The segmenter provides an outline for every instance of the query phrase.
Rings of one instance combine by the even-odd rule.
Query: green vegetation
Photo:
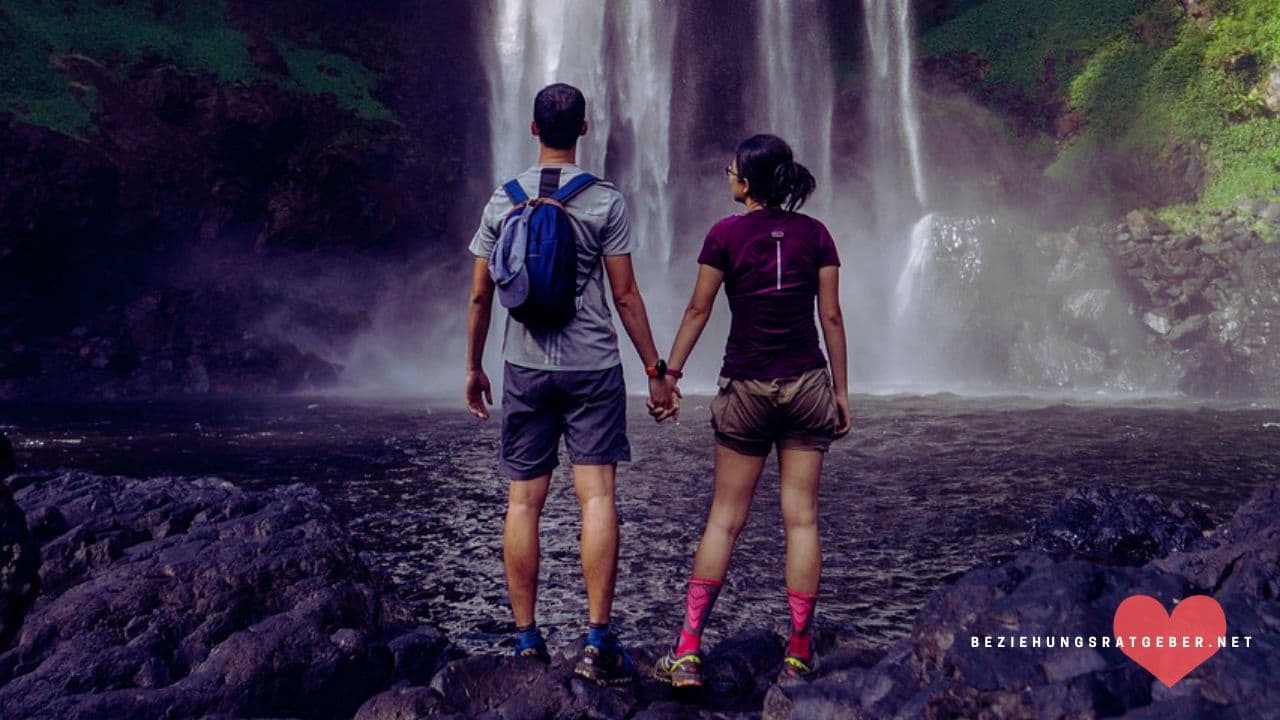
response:
[[[990,66],[983,83],[1047,101],[1063,99],[1082,121],[1082,130],[1063,145],[1046,174],[1070,182],[1097,181],[1087,170],[1106,152],[1166,159],[1176,147],[1193,148],[1204,158],[1205,186],[1199,209],[1224,208],[1243,198],[1271,197],[1280,192],[1280,118],[1266,106],[1266,84],[1271,73],[1280,66],[1280,5],[1273,0],[1219,0],[1211,6],[1212,18],[1205,26],[1188,16],[1178,0],[1081,0],[1070,3],[992,0],[925,34],[923,44],[928,54],[960,50],[978,53]],[[1052,57],[1060,85],[1052,90],[1038,81],[1046,59]]]
[[[331,93],[336,96],[341,104],[352,109],[364,118],[397,122],[390,110],[373,98],[370,91],[377,83],[377,76],[362,64],[346,56],[296,46],[291,43],[281,42],[278,49],[289,67],[294,82],[305,92],[314,94]]]
[[[71,3],[58,0],[8,0],[0,10],[0,106],[26,121],[80,138],[90,124],[89,112],[97,98],[91,88],[78,88],[56,69],[57,58],[71,53],[89,56],[122,73],[145,52],[155,52],[180,67],[208,71],[227,83],[273,82],[289,90],[307,94],[333,93],[343,106],[368,119],[394,121],[391,112],[371,95],[377,76],[352,58],[280,42],[280,52],[291,68],[289,78],[262,72],[250,63],[247,37],[226,20],[223,0],[198,0],[176,4],[158,18],[148,3],[137,0],[79,0]]]
[[[1078,58],[1098,51],[1126,28],[1130,18],[1153,0],[1073,0],[1069,3],[1047,0],[990,0],[973,7],[950,21],[926,33],[921,40],[921,52],[926,55],[942,55],[954,52],[974,52],[988,63],[989,71],[984,80],[988,85],[1017,89],[1028,95],[1038,94],[1047,60],[1052,63],[1060,86],[1066,87],[1080,68]]]

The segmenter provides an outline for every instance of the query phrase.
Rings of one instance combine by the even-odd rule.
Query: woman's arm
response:
[[[720,270],[701,263],[693,292],[674,340],[668,359],[668,366],[678,371],[682,370],[708,320],[714,304],[715,297],[723,281],[724,273]],[[676,379],[669,375],[666,380],[671,391],[671,402],[665,409],[651,404],[650,411],[658,422],[678,415],[681,394],[676,386]]]
[[[707,322],[713,307],[715,298],[723,281],[724,273],[720,270],[705,264],[700,264],[693,292],[683,316],[681,324],[676,334],[668,360],[669,367],[679,370],[683,368]]]
[[[839,301],[839,266],[823,266],[819,270],[818,311],[822,326],[833,378],[834,387],[839,415],[836,437],[841,437],[851,430],[851,416],[848,399],[847,356],[846,338],[842,312]]]

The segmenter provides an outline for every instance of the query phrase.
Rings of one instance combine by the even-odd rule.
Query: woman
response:
[[[808,676],[814,669],[810,632],[821,566],[817,514],[818,487],[824,455],[832,439],[846,435],[851,425],[847,386],[845,333],[838,298],[838,256],[832,237],[820,221],[797,212],[816,185],[809,171],[794,161],[789,145],[774,135],[756,135],[742,142],[726,171],[733,200],[745,204],[746,212],[724,218],[712,227],[700,252],[697,281],[669,356],[668,381],[674,386],[708,319],[718,290],[724,284],[733,318],[711,413],[716,442],[713,502],[687,587],[684,624],[672,649],[655,665],[655,676],[680,688],[701,686],[700,637],[727,571],[734,543],[745,522],[759,476],[772,446],[778,447],[781,482],[781,505],[786,537],[786,586],[791,619],[791,635],[782,672],[784,676]],[[814,320],[815,297],[829,357],[823,357]],[[678,412],[678,403],[667,409],[650,408],[659,421]]]

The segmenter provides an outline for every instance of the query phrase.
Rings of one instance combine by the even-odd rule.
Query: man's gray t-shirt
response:
[[[552,331],[536,332],[508,316],[504,335],[503,354],[506,362],[527,368],[565,371],[606,369],[621,363],[617,340],[604,288],[603,255],[630,255],[633,250],[628,216],[621,193],[609,182],[601,180],[578,194],[566,206],[577,239],[578,271],[577,286],[584,287],[581,304],[572,320],[563,327]],[[480,224],[468,248],[474,256],[489,258],[501,231],[501,221],[514,206],[503,188],[498,187],[485,206]],[[572,164],[535,164],[516,178],[528,197],[537,197],[543,168],[560,168],[560,186],[584,171]]]

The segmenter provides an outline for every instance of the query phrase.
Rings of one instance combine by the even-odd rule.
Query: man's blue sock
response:
[[[525,628],[517,628],[516,648],[517,652],[536,647],[544,643],[543,637],[535,623]]]
[[[610,642],[610,629],[608,623],[599,624],[595,623],[590,623],[586,643],[599,648],[606,648],[606,643]]]

